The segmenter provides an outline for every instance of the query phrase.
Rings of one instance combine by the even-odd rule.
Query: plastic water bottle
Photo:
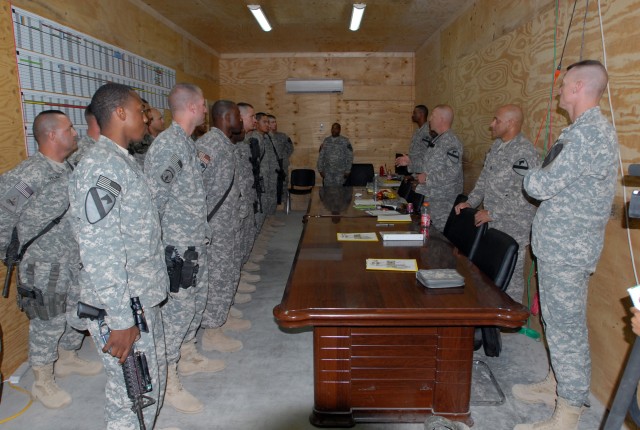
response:
[[[373,186],[373,199],[377,207],[377,198],[378,186],[377,182],[378,178],[378,174],[374,174],[373,183],[372,188]]]
[[[422,234],[425,239],[429,237],[429,228],[431,223],[430,208],[428,202],[424,202],[420,210],[420,226]]]

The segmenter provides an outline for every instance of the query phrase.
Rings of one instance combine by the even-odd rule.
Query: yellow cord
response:
[[[15,414],[9,417],[2,420],[0,420],[0,424],[3,424],[12,420],[18,417],[24,413],[32,404],[33,403],[30,392],[24,389],[23,388],[10,383],[8,383],[9,387],[10,387],[16,390],[25,394],[29,397],[29,401],[25,407],[21,410]]]

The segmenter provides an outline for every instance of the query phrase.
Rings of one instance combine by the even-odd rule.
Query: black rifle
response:
[[[7,269],[4,286],[2,294],[4,298],[8,298],[11,276],[14,266],[20,261],[19,255],[20,245],[18,237],[17,229],[18,228],[14,227],[12,233],[11,239],[6,251],[6,255],[3,261],[6,265]]]
[[[123,374],[128,397],[133,403],[131,408],[134,413],[136,413],[141,430],[146,430],[142,409],[155,403],[153,399],[144,395],[153,389],[152,382],[145,354],[141,352],[134,351],[133,345],[126,359],[122,366]],[[99,327],[99,333],[105,345],[109,338],[110,330],[104,319],[108,313],[103,309],[97,308],[82,302],[78,302],[77,315],[80,318],[88,318],[91,320],[97,320]],[[131,306],[135,323],[141,332],[148,332],[148,328],[142,307],[138,297],[134,297],[130,299],[131,301]]]
[[[261,197],[264,190],[264,185],[263,178],[260,171],[260,163],[261,159],[259,143],[256,138],[249,138],[249,144],[251,152],[251,156],[250,161],[251,161],[254,180],[253,188],[255,188],[258,200],[257,203],[254,203],[254,213],[258,212],[262,213],[262,206]]]

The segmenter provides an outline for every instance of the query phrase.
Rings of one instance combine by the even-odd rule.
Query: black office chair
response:
[[[407,198],[406,199],[408,203],[412,203],[413,207],[414,213],[420,213],[420,209],[422,206],[424,202],[425,197],[423,194],[415,192],[414,190],[410,190]]]
[[[373,164],[357,164],[352,164],[350,173],[344,185],[347,186],[365,186],[369,183],[373,182],[374,176],[374,169]]]
[[[489,228],[481,238],[475,253],[471,261],[499,287],[502,291],[506,290],[514,271],[517,260],[519,245],[511,236],[497,229]],[[502,345],[499,327],[487,326],[476,329],[476,339],[480,339],[486,356],[493,357],[499,357]],[[505,398],[503,393],[489,366],[482,360],[474,360],[474,365],[480,365],[486,368],[489,374],[490,378],[500,397],[499,401],[483,401],[475,402],[476,405],[499,405],[503,403]]]
[[[409,194],[413,191],[412,186],[412,182],[411,177],[407,176],[405,176],[402,180],[397,192],[398,196],[403,198],[409,202]]]
[[[446,223],[443,233],[458,249],[464,255],[471,259],[475,256],[481,238],[489,226],[485,223],[476,227],[474,218],[476,210],[472,208],[464,208],[458,215],[452,210]]]
[[[291,201],[291,194],[299,195],[310,194],[314,186],[315,186],[316,174],[315,170],[311,169],[295,169],[291,171],[290,185],[288,191],[286,207],[286,213],[290,213]]]

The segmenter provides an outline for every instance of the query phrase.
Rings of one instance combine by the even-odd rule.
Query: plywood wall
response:
[[[279,130],[290,135],[296,146],[291,161],[291,168],[316,167],[319,146],[324,138],[329,135],[332,122],[339,122],[342,126],[342,134],[349,138],[354,148],[354,162],[392,166],[395,152],[406,152],[414,127],[410,120],[413,107],[414,75],[414,59],[412,54],[328,54],[321,55],[306,55],[302,54],[263,56],[223,56],[220,60],[220,93],[222,98],[251,103],[257,111],[271,112],[278,118]],[[284,81],[288,78],[322,79],[320,78],[344,79],[344,94],[286,94]]]
[[[208,99],[215,99],[219,96],[218,59],[216,55],[178,30],[170,27],[140,6],[139,0],[116,0],[92,2],[90,6],[83,0],[13,0],[14,5],[52,20],[175,69],[178,82],[192,82],[200,85]],[[0,11],[0,71],[0,104],[4,107],[0,112],[0,128],[3,138],[0,142],[0,173],[14,167],[26,158],[19,99],[19,91],[16,67],[10,6],[8,1],[2,1]],[[0,323],[2,327],[3,357],[0,369],[6,377],[27,357],[27,321],[15,305],[15,286],[12,286],[12,296],[8,299],[0,299]],[[0,264],[0,279],[4,280],[5,266]]]
[[[429,104],[450,103],[456,111],[454,127],[465,143],[465,191],[471,190],[482,167],[485,155],[491,143],[488,126],[496,108],[505,103],[519,103],[525,112],[524,132],[534,140],[546,119],[554,68],[554,28],[556,20],[555,2],[551,0],[538,1],[512,0],[498,4],[491,0],[479,0],[421,47],[416,56],[416,98]],[[603,255],[590,284],[588,313],[593,365],[592,391],[604,403],[609,406],[629,348],[628,307],[626,288],[635,284],[623,220],[622,187],[619,187],[607,232]],[[601,4],[613,106],[625,171],[629,163],[639,161],[637,138],[640,127],[637,120],[640,102],[639,53],[635,41],[640,39],[640,0],[617,1],[603,0]],[[578,1],[562,65],[566,66],[582,58],[604,59],[600,32],[597,2],[592,2]],[[559,58],[569,23],[573,2],[559,2],[557,40],[555,49]],[[569,120],[557,110],[557,100],[553,99],[551,105],[551,140],[557,137],[561,128],[567,126]],[[635,229],[630,232],[634,253],[640,253],[640,230]],[[612,116],[606,94],[600,106],[606,115]],[[544,146],[545,126],[537,145],[541,152]]]

